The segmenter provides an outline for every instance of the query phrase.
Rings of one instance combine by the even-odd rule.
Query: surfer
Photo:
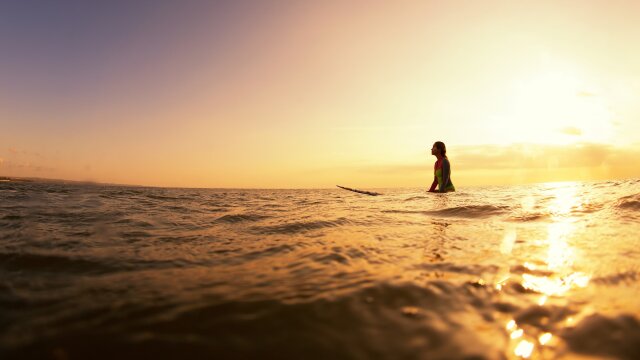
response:
[[[428,192],[452,192],[456,190],[451,180],[451,168],[450,163],[446,155],[446,147],[444,143],[440,141],[438,141],[433,144],[431,151],[432,155],[436,156],[437,160],[434,166],[434,180]],[[438,190],[436,190],[436,186],[438,186]]]

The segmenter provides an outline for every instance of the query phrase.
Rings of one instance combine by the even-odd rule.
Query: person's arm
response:
[[[450,164],[448,160],[449,159],[444,158],[442,164],[442,183],[440,187],[440,192],[446,192],[446,188],[449,181],[450,175]]]
[[[427,191],[430,192],[436,192],[435,190],[437,185],[438,185],[437,179],[438,178],[434,176],[434,180],[429,190]]]

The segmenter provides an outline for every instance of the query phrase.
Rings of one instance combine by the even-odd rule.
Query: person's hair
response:
[[[440,149],[440,152],[443,157],[447,157],[446,154],[446,147],[444,143],[440,141],[438,141],[434,143],[434,144],[439,151]]]

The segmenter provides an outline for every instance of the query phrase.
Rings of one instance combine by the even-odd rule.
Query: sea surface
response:
[[[461,188],[455,193],[431,194],[422,189],[372,189],[384,195],[370,196],[338,189],[308,190],[251,190],[158,188],[28,182],[0,182],[0,358],[7,359],[423,359],[545,359],[640,358],[640,179],[602,182],[564,182],[518,186]]]

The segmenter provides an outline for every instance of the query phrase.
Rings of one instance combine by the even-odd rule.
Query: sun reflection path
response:
[[[515,356],[523,358],[530,358],[534,351],[536,343],[533,338],[529,339],[525,338],[525,334],[523,329],[518,327],[516,321],[512,319],[506,324],[506,329],[510,334],[511,341],[518,341],[513,350]],[[550,332],[546,332],[537,337],[537,343],[541,346],[547,345],[552,341],[553,336]]]
[[[524,330],[518,327],[515,320],[510,320],[506,326],[506,330],[510,332],[510,338],[513,340],[519,339],[518,345],[514,349],[514,354],[519,357],[525,358],[529,358],[534,350],[534,343],[522,338],[524,334]]]
[[[590,276],[584,273],[574,271],[573,266],[577,259],[576,251],[567,241],[570,235],[575,232],[576,220],[571,214],[572,209],[579,209],[583,207],[584,199],[579,192],[579,184],[575,183],[563,184],[551,189],[554,198],[547,209],[552,216],[553,222],[547,226],[547,238],[545,242],[547,246],[545,261],[546,265],[545,274],[553,271],[554,275],[523,274],[523,280],[522,285],[526,288],[543,294],[547,297],[564,295],[574,287],[584,288],[589,284]],[[534,264],[525,264],[531,270],[537,270]]]
[[[525,358],[529,358],[531,355],[534,348],[534,344],[533,343],[526,340],[521,340],[517,346],[514,351],[515,355],[518,356]]]
[[[568,184],[562,184],[549,190],[554,197],[548,208],[549,212],[555,217],[566,217],[572,209],[581,210],[583,207],[583,197],[578,193],[580,185],[577,183],[570,183]]]
[[[553,198],[546,208],[553,221],[547,225],[547,236],[542,243],[546,251],[541,266],[526,261],[523,265],[526,270],[521,277],[521,285],[525,288],[541,294],[537,302],[537,306],[543,306],[550,297],[565,297],[570,290],[577,288],[584,288],[588,286],[591,276],[582,272],[575,271],[575,263],[578,259],[577,253],[568,240],[575,231],[577,218],[571,215],[573,211],[582,209],[584,200],[579,191],[579,184],[563,183],[554,185],[550,190]],[[525,358],[531,357],[537,345],[541,347],[549,344],[553,337],[553,333],[545,332],[537,335],[533,334],[528,334],[512,319],[506,325],[512,344],[513,353],[516,357]],[[517,235],[515,229],[507,229],[500,250],[504,254],[510,254]],[[521,202],[524,212],[531,210],[535,205],[533,197],[529,196]],[[501,291],[503,287],[512,277],[508,276],[495,283],[496,290]]]

